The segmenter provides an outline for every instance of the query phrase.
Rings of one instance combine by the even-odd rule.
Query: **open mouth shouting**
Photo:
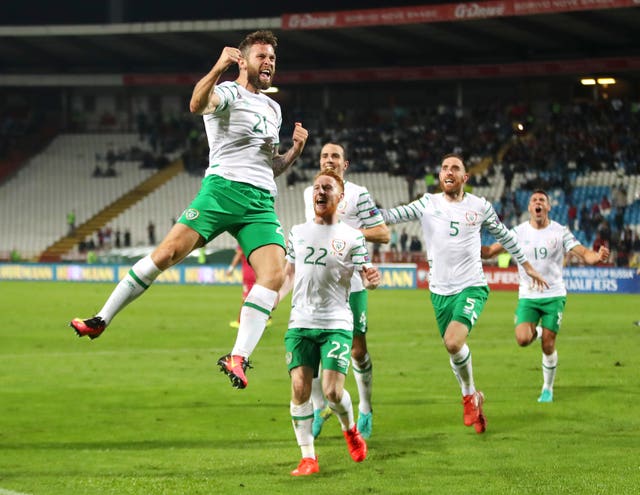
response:
[[[326,209],[328,202],[326,196],[322,194],[319,194],[316,198],[315,203],[315,207],[316,211],[324,211],[324,209]]]
[[[445,191],[455,191],[457,184],[454,178],[452,177],[448,177],[443,180],[442,181],[442,189]]]
[[[259,79],[263,86],[268,86],[271,84],[272,76],[272,71],[269,69],[264,69],[259,72]]]

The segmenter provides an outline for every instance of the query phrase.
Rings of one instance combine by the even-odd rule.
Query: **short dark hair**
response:
[[[314,183],[317,178],[322,176],[326,176],[334,178],[339,185],[341,189],[341,190],[344,194],[344,182],[343,180],[338,174],[333,167],[327,167],[316,175],[314,179]]]
[[[255,44],[266,44],[270,45],[275,49],[277,46],[277,38],[272,31],[268,30],[258,30],[247,35],[244,39],[240,44],[238,48],[243,54],[243,57],[247,55],[249,49]]]
[[[443,156],[440,163],[442,163],[445,159],[450,158],[456,158],[460,160],[464,168],[464,169],[466,173],[467,167],[464,159],[461,154],[453,153],[448,153]]]
[[[329,141],[325,143],[324,142],[323,147],[327,145],[331,145],[339,147],[342,151],[343,155],[343,157],[346,161],[346,151],[345,146],[342,145],[331,141]]]
[[[534,193],[535,194],[543,194],[547,199],[547,201],[550,201],[550,198],[548,194],[544,189],[538,188],[534,190],[533,190],[531,194],[532,197]]]

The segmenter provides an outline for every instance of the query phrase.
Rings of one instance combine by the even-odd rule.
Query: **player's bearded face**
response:
[[[440,183],[442,190],[446,193],[455,193],[461,190],[468,177],[463,163],[457,157],[448,157],[443,161],[439,176]]]
[[[274,50],[271,45],[260,44],[256,44],[251,47],[247,61],[247,78],[249,83],[258,90],[265,90],[271,87],[276,69],[276,59]]]

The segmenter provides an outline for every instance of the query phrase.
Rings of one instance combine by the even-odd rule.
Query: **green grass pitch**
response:
[[[513,315],[517,293],[493,292],[469,340],[477,385],[486,395],[487,432],[481,436],[463,425],[459,391],[436,327],[426,291],[384,290],[371,292],[369,349],[374,363],[374,428],[367,460],[359,465],[350,460],[336,419],[330,419],[316,444],[322,472],[306,479],[292,478],[289,474],[300,458],[289,416],[289,382],[284,360],[283,337],[288,317],[288,300],[281,305],[252,358],[255,368],[248,373],[249,387],[242,391],[232,389],[227,378],[216,369],[215,360],[231,349],[236,332],[227,325],[236,315],[240,302],[240,287],[154,285],[146,294],[123,311],[99,340],[78,339],[67,325],[72,316],[86,317],[97,311],[114,286],[110,284],[1,282],[0,293],[0,493],[40,495],[171,494],[485,494],[640,494],[640,329],[631,323],[640,318],[637,295],[570,295],[558,343],[559,361],[554,404],[537,404],[541,380],[541,347],[518,348],[513,337]],[[346,385],[357,403],[357,391],[351,375]]]

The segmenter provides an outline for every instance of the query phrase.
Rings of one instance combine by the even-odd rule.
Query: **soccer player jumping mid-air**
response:
[[[212,69],[195,85],[190,103],[190,112],[202,115],[210,149],[208,166],[199,192],[163,240],[152,253],[138,261],[116,287],[100,311],[93,318],[72,320],[70,324],[79,336],[99,337],[117,313],[143,293],[163,271],[183,260],[190,252],[206,244],[225,231],[235,237],[256,273],[256,281],[242,307],[236,341],[231,352],[218,360],[219,367],[230,379],[233,386],[241,389],[247,386],[245,371],[249,364],[249,357],[260,340],[284,279],[284,264],[285,242],[283,230],[275,212],[274,203],[277,190],[274,178],[287,170],[303,151],[309,133],[297,122],[293,131],[291,148],[284,154],[279,154],[279,133],[282,122],[280,105],[261,92],[271,86],[275,74],[277,38],[269,31],[260,30],[247,35],[238,48],[226,46]],[[219,83],[220,76],[232,65],[238,65],[239,74],[236,80]]]

